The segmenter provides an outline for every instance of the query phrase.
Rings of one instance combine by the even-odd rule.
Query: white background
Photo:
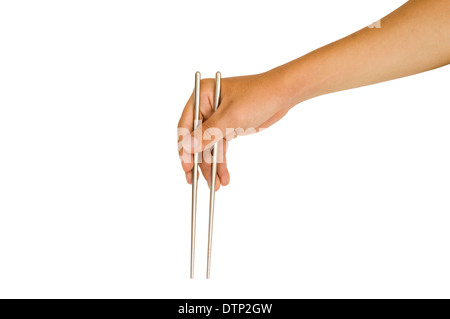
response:
[[[176,125],[185,103],[193,88],[194,72],[200,70],[205,78],[220,70],[224,77],[263,72],[373,23],[405,2],[396,0],[370,1],[232,1],[3,1],[0,5],[0,297],[11,297],[222,298],[411,297],[450,297],[450,200],[450,147],[449,68],[443,68],[408,78],[313,99],[295,107],[283,120],[264,132],[232,141],[229,152],[230,185],[217,192],[211,281],[205,280],[207,223],[209,195],[205,181],[200,183],[196,280],[189,280],[190,218],[190,187],[186,183],[177,154]]]

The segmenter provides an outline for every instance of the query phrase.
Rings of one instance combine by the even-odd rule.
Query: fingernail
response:
[[[190,136],[183,139],[182,145],[185,150],[189,152],[191,152],[197,148],[199,144],[197,140],[197,139],[193,138],[195,137]]]
[[[192,180],[192,172],[187,172],[185,175],[187,183],[190,184],[191,184]]]

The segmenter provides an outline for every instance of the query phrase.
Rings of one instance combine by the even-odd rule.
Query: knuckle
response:
[[[207,98],[205,99],[209,98],[214,90],[215,83],[214,79],[208,78],[206,79],[202,79],[200,82],[200,89],[201,87],[200,94],[200,98],[202,99]]]

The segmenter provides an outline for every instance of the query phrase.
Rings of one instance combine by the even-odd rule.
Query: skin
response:
[[[178,124],[179,134],[179,154],[188,184],[192,184],[193,153],[203,152],[204,159],[199,166],[209,185],[211,170],[208,151],[214,142],[219,141],[219,153],[223,158],[217,166],[216,189],[229,184],[230,178],[226,162],[226,141],[262,128],[269,127],[279,120],[294,106],[309,99],[325,94],[368,85],[412,75],[450,64],[450,0],[411,0],[380,21],[380,28],[365,28],[346,37],[316,50],[288,63],[266,72],[254,75],[222,79],[221,100],[217,111],[213,113],[214,92],[215,84],[214,79],[205,79],[201,81],[200,114],[203,123],[197,130],[193,129],[194,98],[192,94],[185,107]],[[235,133],[234,128],[244,129]]]

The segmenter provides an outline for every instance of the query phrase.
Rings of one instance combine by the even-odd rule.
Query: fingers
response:
[[[192,171],[193,165],[193,155],[190,153],[183,150],[182,143],[185,138],[193,131],[194,121],[194,93],[192,93],[183,111],[178,124],[178,150],[183,170],[184,170],[186,174],[186,178],[188,183],[192,180],[192,176],[188,176],[188,172]]]
[[[194,131],[195,96],[195,89],[189,99],[183,111],[178,124],[178,150],[183,169],[186,173],[192,170],[193,166],[193,159],[192,152],[186,152],[186,148],[182,147],[190,137],[189,135]],[[212,102],[215,83],[213,79],[205,79],[200,82],[201,89],[199,96],[199,110],[200,108],[199,120],[201,121],[210,117],[214,112]]]
[[[178,124],[178,150],[187,183],[191,185],[193,178],[192,174],[193,162],[193,154],[206,150],[199,155],[199,166],[210,188],[211,176],[211,155],[210,150],[217,141],[218,146],[217,151],[217,162],[216,191],[223,185],[228,185],[230,178],[226,162],[226,147],[227,143],[224,138],[226,134],[226,127],[233,127],[233,123],[232,118],[223,105],[214,112],[213,102],[215,83],[213,79],[206,79],[201,81],[201,93],[199,97],[200,114],[199,115],[200,119],[207,119],[194,131],[194,113],[195,93],[191,95],[184,109]]]
[[[207,182],[208,186],[208,188],[211,188],[211,164],[204,161],[205,162],[200,163],[199,166],[202,173],[202,174]],[[219,174],[216,174],[215,191],[218,191],[221,185],[221,182]]]
[[[216,192],[222,184],[222,186],[228,185],[230,180],[230,175],[227,168],[226,157],[226,141],[221,140],[217,145],[217,164],[216,187]],[[202,154],[205,154],[199,166],[205,179],[207,181],[209,189],[211,186],[211,167],[212,169],[211,160],[211,155],[209,150],[205,150]]]
[[[182,147],[191,154],[201,152],[212,147],[216,143],[223,139],[227,134],[227,128],[237,127],[235,119],[230,113],[225,106],[222,106],[190,134],[190,137],[185,137],[183,140]]]
[[[217,173],[220,177],[221,185],[225,186],[229,184],[230,179],[230,175],[228,169],[227,170],[226,154],[228,142],[224,139],[222,139],[218,144],[217,161]]]
[[[192,184],[192,171],[189,171],[185,173],[186,180],[188,184]]]

